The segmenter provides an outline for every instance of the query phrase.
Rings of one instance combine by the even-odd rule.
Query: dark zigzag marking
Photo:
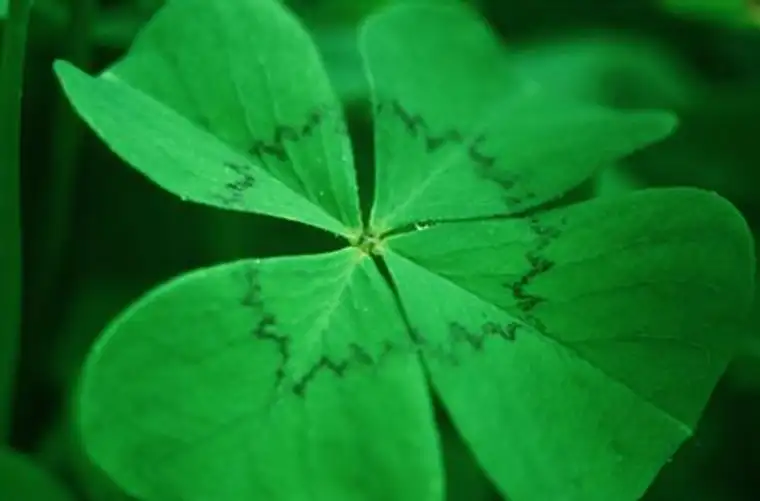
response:
[[[513,320],[502,324],[494,321],[487,321],[481,324],[478,332],[474,332],[459,322],[453,321],[447,323],[448,329],[448,336],[451,343],[448,347],[435,346],[422,336],[418,329],[411,328],[409,335],[413,343],[414,351],[419,355],[425,355],[444,362],[456,367],[460,366],[461,361],[456,352],[455,347],[463,344],[470,347],[473,352],[483,352],[486,340],[490,338],[497,339],[507,342],[515,342],[519,331],[527,327]]]
[[[276,386],[282,385],[286,377],[285,367],[291,356],[291,338],[277,333],[277,318],[270,312],[266,311],[261,295],[261,284],[258,270],[253,267],[247,269],[244,276],[246,284],[245,292],[240,301],[243,306],[253,310],[259,319],[252,328],[251,335],[256,339],[270,342],[274,344],[281,358],[281,362],[276,372]]]
[[[480,326],[480,332],[474,332],[461,323],[454,321],[449,323],[449,335],[454,342],[463,342],[469,345],[476,351],[482,351],[488,338],[499,338],[505,341],[512,342],[516,341],[516,334],[520,324],[516,322],[509,322],[502,324],[492,321],[487,321]]]
[[[421,115],[412,113],[397,100],[391,99],[389,100],[381,100],[376,106],[376,114],[378,115],[387,111],[400,120],[410,135],[423,141],[427,153],[433,153],[445,146],[452,144],[461,146],[466,148],[466,155],[469,160],[478,167],[479,174],[496,183],[505,191],[511,190],[516,184],[515,180],[494,175],[493,171],[498,159],[493,155],[485,153],[482,149],[483,144],[487,138],[484,134],[479,134],[472,137],[467,137],[462,132],[455,128],[446,129],[437,134],[433,133],[430,126]]]
[[[280,356],[281,361],[276,371],[276,388],[287,384],[292,392],[299,397],[304,397],[309,385],[321,371],[330,371],[341,379],[351,367],[358,366],[370,367],[379,364],[391,353],[398,353],[409,352],[409,348],[388,341],[384,342],[380,353],[374,357],[365,349],[356,343],[350,343],[348,347],[350,352],[347,358],[337,361],[330,357],[323,355],[305,374],[295,381],[285,383],[288,378],[286,368],[292,356],[292,337],[278,333],[276,317],[265,309],[261,295],[262,291],[258,270],[251,268],[245,271],[244,277],[246,284],[244,295],[240,300],[240,304],[255,311],[256,317],[260,317],[251,330],[251,334],[254,339],[270,342],[274,344]]]
[[[226,206],[231,207],[239,207],[246,192],[255,185],[256,179],[252,173],[252,168],[248,165],[241,165],[230,162],[224,162],[224,165],[236,174],[237,178],[224,184],[224,193],[215,197],[219,200]]]
[[[332,116],[338,114],[326,105],[320,105],[308,112],[303,122],[297,125],[285,124],[275,124],[271,140],[254,139],[247,151],[263,165],[267,165],[266,158],[271,157],[283,163],[290,161],[287,150],[286,143],[295,143],[309,137]],[[239,206],[245,193],[254,186],[256,181],[250,166],[237,164],[228,161],[223,164],[234,171],[238,178],[224,184],[225,193],[216,197],[226,206],[233,207]],[[346,130],[342,120],[335,120],[336,127],[335,132],[345,134]],[[305,192],[305,188],[302,184],[302,180],[297,179],[300,191]]]
[[[321,356],[318,362],[297,381],[293,384],[292,389],[295,394],[304,398],[307,387],[321,371],[328,371],[333,373],[336,377],[341,378],[345,375],[346,371],[355,366],[360,366],[369,367],[376,366],[384,360],[386,356],[393,352],[398,351],[398,347],[387,341],[383,345],[382,350],[375,360],[366,350],[355,343],[350,343],[348,346],[351,353],[347,358],[341,361],[335,361],[325,355]]]
[[[537,214],[527,218],[529,227],[536,237],[535,246],[524,255],[530,265],[530,269],[515,282],[509,282],[503,285],[511,291],[519,309],[523,313],[525,321],[541,332],[546,334],[546,327],[532,312],[538,305],[546,301],[546,298],[531,293],[526,290],[537,277],[552,270],[557,264],[541,254],[553,241],[559,238],[562,232],[559,227],[544,225]],[[564,220],[559,223],[564,225]]]
[[[293,125],[279,124],[275,126],[271,140],[254,140],[248,151],[252,156],[259,158],[262,162],[265,156],[270,156],[274,157],[281,162],[287,162],[289,159],[285,143],[289,142],[293,143],[309,137],[313,134],[316,129],[323,124],[328,114],[328,108],[325,106],[318,106],[307,114],[306,118],[302,124],[298,125]]]

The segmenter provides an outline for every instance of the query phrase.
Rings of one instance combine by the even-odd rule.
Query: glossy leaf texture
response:
[[[360,46],[372,92],[375,132],[376,193],[370,222],[379,233],[419,222],[460,219],[517,213],[559,198],[603,167],[670,134],[677,121],[670,113],[654,111],[617,111],[592,104],[573,101],[532,84],[508,63],[503,47],[484,21],[464,6],[405,5],[391,8],[369,19],[361,29]]]
[[[355,234],[361,227],[353,157],[340,103],[335,95],[314,44],[299,22],[276,0],[239,0],[227,2],[208,2],[201,0],[175,0],[168,2],[143,29],[124,58],[97,77],[88,76],[65,62],[56,62],[56,70],[65,91],[77,112],[118,155],[161,187],[188,200],[229,209],[260,213],[300,221],[340,234]]]
[[[753,298],[754,249],[748,228],[736,208],[717,195],[693,189],[644,190],[624,197],[594,200],[525,218],[439,224],[388,239],[385,257],[420,346],[432,383],[460,432],[487,473],[504,494],[514,501],[635,501],[641,497],[661,467],[693,431],[711,393],[736,348],[739,330]]]
[[[152,290],[115,320],[97,343],[87,361],[80,384],[78,419],[87,454],[127,492],[146,501],[173,499],[189,501],[266,499],[276,501],[326,500],[347,501],[440,501],[443,495],[441,459],[430,398],[422,368],[390,289],[371,260],[353,248],[329,254],[233,262],[191,272]]]

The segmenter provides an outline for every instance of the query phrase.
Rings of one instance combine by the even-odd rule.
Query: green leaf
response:
[[[80,388],[79,421],[88,454],[128,493],[145,500],[180,499],[187,501],[230,500],[372,500],[439,501],[442,497],[442,468],[431,403],[420,362],[412,348],[392,293],[370,258],[353,248],[322,255],[239,261],[191,272],[153,290],[115,320],[94,348],[85,367]]]
[[[117,154],[162,187],[189,200],[225,208],[248,211],[297,220],[341,234],[356,234],[360,229],[360,214],[351,147],[340,105],[331,87],[313,42],[294,17],[275,0],[240,0],[232,2],[209,2],[202,0],[168,1],[138,36],[127,56],[95,79],[60,61],[55,66],[67,95],[79,114]]]
[[[419,344],[425,348],[424,359],[433,384],[462,435],[494,482],[514,501],[553,500],[574,501],[637,501],[664,463],[690,435],[716,383],[733,352],[738,337],[733,329],[742,322],[753,296],[753,244],[743,218],[726,200],[692,188],[639,191],[626,197],[595,200],[522,219],[507,219],[434,225],[387,240],[385,256]]]
[[[361,30],[360,47],[369,77],[375,112],[376,196],[371,218],[372,224],[380,232],[421,221],[459,219],[520,212],[555,199],[587,179],[595,170],[668,135],[675,126],[675,118],[664,112],[621,112],[559,98],[527,84],[507,63],[503,49],[482,20],[463,7],[397,6],[369,20]]]

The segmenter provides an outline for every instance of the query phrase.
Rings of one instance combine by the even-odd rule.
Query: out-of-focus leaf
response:
[[[668,141],[655,144],[651,148],[639,152],[630,164],[630,171],[649,185],[687,185],[700,187],[718,192],[735,202],[754,204],[760,194],[760,150],[757,146],[757,132],[760,121],[760,100],[754,88],[718,87],[704,90],[690,106],[677,110],[680,126]]]
[[[343,102],[365,99],[368,93],[368,88],[361,60],[356,42],[356,33],[354,29],[346,24],[339,26],[323,26],[317,27],[313,30],[315,42],[321,53],[330,79],[339,97]]]
[[[661,0],[662,6],[666,9],[682,16],[703,19],[739,27],[751,25],[760,26],[760,5],[754,0]]]
[[[612,33],[603,33],[597,36],[572,37],[532,44],[517,48],[509,56],[519,72],[550,93],[617,106],[636,108],[646,108],[651,107],[669,109],[680,107],[694,99],[697,81],[678,59],[665,48],[644,39],[625,37]]]
[[[41,467],[25,456],[3,447],[0,451],[0,499],[7,501],[73,501],[74,499],[70,492],[55,478]]]

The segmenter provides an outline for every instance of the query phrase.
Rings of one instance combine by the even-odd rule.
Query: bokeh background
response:
[[[321,250],[332,244],[316,231],[278,220],[223,212],[187,204],[154,186],[114,156],[70,111],[50,68],[56,58],[69,59],[84,70],[100,71],[125,52],[137,30],[160,5],[161,0],[37,0],[32,17],[23,105],[22,180],[25,284],[22,341],[12,444],[66,485],[76,500],[103,501],[127,499],[86,463],[72,431],[69,403],[80,366],[94,338],[123,307],[156,284],[193,268],[243,256],[263,256]],[[689,185],[715,190],[732,201],[744,214],[757,236],[760,231],[760,8],[745,0],[471,0],[504,40],[515,65],[529,77],[560,92],[622,107],[657,107],[675,110],[682,122],[675,136],[604,171],[587,187],[601,196],[648,186]],[[717,389],[695,437],[667,464],[645,499],[649,501],[756,501],[760,499],[760,310],[756,307],[747,326],[747,343]],[[371,178],[371,124],[366,105],[366,89],[354,43],[357,24],[367,14],[385,4],[411,0],[286,0],[313,34],[346,107],[361,178]],[[449,425],[441,418],[452,501],[494,501],[499,499]],[[17,476],[4,472],[0,460],[0,487],[19,486],[7,501],[38,501]]]

